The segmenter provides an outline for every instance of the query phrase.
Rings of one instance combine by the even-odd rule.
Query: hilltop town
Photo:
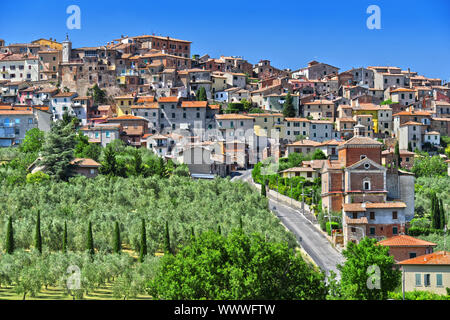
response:
[[[415,238],[408,232],[416,215],[416,175],[415,162],[427,158],[446,163],[450,175],[449,144],[450,128],[450,83],[414,72],[414,65],[404,69],[394,66],[361,66],[346,70],[318,61],[311,61],[295,70],[277,68],[265,59],[252,63],[240,56],[213,57],[191,53],[191,41],[155,35],[122,36],[95,47],[75,47],[68,36],[61,42],[51,38],[16,44],[0,40],[0,147],[21,147],[29,130],[36,128],[44,132],[50,132],[54,123],[68,116],[78,119],[77,130],[87,137],[89,143],[105,147],[119,139],[124,145],[149,150],[163,161],[186,165],[192,179],[212,179],[219,177],[247,181],[270,199],[298,211],[315,226],[330,243],[330,250],[336,248],[340,252],[351,243],[357,244],[365,237],[376,239],[381,244],[390,247],[397,263],[410,266],[417,257],[425,255],[448,264],[445,250],[433,253],[435,243]],[[79,174],[89,177],[98,176],[102,165],[98,159],[83,158],[74,160]],[[414,269],[408,276],[408,288],[415,287],[412,273],[432,273],[422,261],[417,262],[424,270]],[[444,294],[441,275],[440,284],[432,282],[433,292]],[[279,169],[269,174],[263,174],[268,163],[276,164]],[[444,229],[446,212],[438,223],[433,223],[433,229]],[[28,169],[31,174],[43,169],[34,161]],[[295,235],[308,241],[309,230]],[[336,270],[334,265],[323,265],[327,271]],[[331,259],[341,262],[338,252]],[[449,283],[448,272],[443,281]]]

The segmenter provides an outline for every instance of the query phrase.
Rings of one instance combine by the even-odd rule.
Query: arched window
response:
[[[371,190],[371,182],[369,178],[365,178],[364,180],[363,178],[363,190],[366,191]]]

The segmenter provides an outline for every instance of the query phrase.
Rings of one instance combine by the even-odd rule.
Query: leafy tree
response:
[[[27,293],[34,297],[40,290],[42,286],[42,278],[38,276],[39,271],[36,267],[31,265],[32,266],[26,266],[22,268],[18,277],[17,278],[17,282],[15,288],[16,294],[23,294],[23,300],[25,300]]]
[[[113,250],[114,253],[120,253],[121,251],[121,242],[120,233],[119,224],[116,220],[115,224],[114,233]]]
[[[42,253],[42,242],[40,226],[40,211],[38,211],[37,215],[35,231],[35,249],[39,251],[39,253]]]
[[[145,221],[143,218],[142,221],[141,234],[140,251],[139,262],[144,262],[145,257],[147,254],[147,245],[146,230]]]
[[[316,149],[313,154],[312,159],[314,160],[318,160],[327,159],[327,158],[323,151],[319,149]]]
[[[411,152],[414,151],[412,149],[412,145],[410,141],[408,142],[408,146],[407,150]]]
[[[165,233],[164,248],[164,252],[165,254],[169,254],[173,253],[172,250],[170,240],[169,226],[168,221],[166,221],[165,228]]]
[[[210,230],[197,237],[195,241],[181,248],[177,255],[164,255],[161,260],[160,272],[148,284],[148,293],[158,299],[216,299],[223,300],[250,299],[282,299],[289,300],[318,299],[325,299],[327,292],[324,274],[307,263],[284,243],[268,242],[260,234],[246,235],[240,231],[236,230],[226,237]]]
[[[51,131],[47,135],[44,143],[42,147],[42,157],[40,161],[38,161],[38,165],[43,166],[43,171],[51,177],[59,181],[67,181],[73,174],[74,165],[70,162],[74,159],[75,135],[73,130],[73,126],[71,123],[64,125],[63,121],[59,121],[52,125]]]
[[[293,99],[289,92],[288,94],[287,92],[286,98],[283,105],[283,109],[282,114],[283,112],[284,117],[295,117],[296,113],[293,103]]]
[[[242,105],[243,105],[243,109],[245,112],[249,112],[252,107],[252,105],[247,99],[243,98],[241,101]]]
[[[389,255],[389,248],[381,245],[377,245],[377,240],[365,237],[357,244],[349,242],[346,249],[343,251],[343,255],[346,259],[345,264],[337,266],[341,273],[340,294],[344,299],[369,300],[382,300],[387,299],[389,292],[394,290],[400,285],[401,279],[401,273],[396,267],[393,257]],[[380,275],[373,274],[375,268],[379,268]],[[377,279],[381,285],[377,289],[377,284],[372,281]]]
[[[68,244],[67,239],[68,241],[67,236],[67,224],[65,220],[64,225],[64,227],[62,243],[62,251],[63,253],[67,253],[67,248]]]
[[[14,235],[13,227],[12,222],[12,218],[10,215],[8,222],[6,235],[5,244],[5,250],[7,254],[13,254],[15,248]]]
[[[87,96],[89,96],[93,97],[94,103],[98,105],[107,103],[107,95],[106,91],[99,88],[97,84],[96,84],[91,88],[89,88],[87,92]]]
[[[29,153],[38,153],[41,149],[45,139],[45,133],[37,128],[32,128],[26,132],[25,137],[19,148],[22,152]]]
[[[91,221],[89,221],[87,230],[86,239],[86,250],[88,250],[89,254],[93,255],[95,253],[94,246],[93,235],[92,230],[92,226]]]
[[[38,172],[26,174],[28,175],[26,177],[26,182],[32,184],[39,184],[49,180],[50,178],[50,176],[41,171],[36,171]]]
[[[81,132],[77,132],[79,133],[76,136],[76,143],[75,147],[74,152],[75,157],[82,158],[88,158],[92,159],[98,162],[101,154],[102,148],[99,144],[93,143],[89,143],[89,138]]]
[[[412,168],[412,172],[418,177],[446,176],[447,174],[447,165],[444,160],[437,156],[430,157],[428,156],[422,156],[421,158],[415,159],[414,164]]]

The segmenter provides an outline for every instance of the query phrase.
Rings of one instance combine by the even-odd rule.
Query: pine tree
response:
[[[143,262],[147,253],[147,247],[146,232],[145,221],[143,218],[142,220],[141,236],[140,251],[139,262]]]
[[[90,221],[89,221],[88,225],[86,243],[86,251],[87,249],[92,256],[95,253],[94,246],[92,229],[92,225]]]
[[[8,225],[7,226],[6,239],[6,243],[5,247],[7,255],[8,254],[13,254],[15,247],[14,238],[14,234],[12,222],[12,217],[9,217]]]
[[[266,197],[266,185],[265,181],[264,181],[261,186],[261,196]]]
[[[120,255],[121,249],[121,240],[120,233],[119,224],[116,220],[115,224],[114,233],[113,250],[114,253],[119,253]]]
[[[40,213],[38,210],[37,217],[35,231],[35,249],[36,249],[40,252],[38,253],[42,253],[42,241],[40,229]]]
[[[170,241],[169,226],[168,221],[166,221],[165,232],[164,250],[164,253],[167,254],[172,253],[172,251]]]
[[[53,124],[50,132],[46,136],[44,143],[41,150],[41,158],[38,162],[38,165],[43,167],[44,172],[57,180],[67,181],[73,174],[73,170],[75,166],[71,161],[74,159],[74,151],[76,143],[76,136],[73,123],[71,122],[65,124],[66,121],[61,120]]]
[[[67,224],[68,223],[64,222],[64,227],[62,243],[62,251],[63,253],[67,253]]]
[[[283,105],[283,113],[284,117],[295,117],[296,113],[296,112],[293,105],[293,99],[289,92],[287,93],[285,101]]]

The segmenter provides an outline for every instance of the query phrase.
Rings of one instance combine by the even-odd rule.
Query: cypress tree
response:
[[[283,109],[282,112],[285,118],[286,117],[295,117],[296,113],[293,103],[293,99],[289,92],[287,93],[285,101],[283,105]]]
[[[440,229],[444,229],[446,224],[446,222],[444,208],[443,203],[441,198],[440,200]]]
[[[221,232],[221,227],[222,226],[218,225],[218,230],[217,231],[219,235],[223,234]]]
[[[89,222],[87,232],[86,246],[86,250],[88,250],[91,255],[95,253],[94,248],[93,236],[92,231],[92,225],[90,221]]]
[[[38,210],[37,217],[35,231],[35,249],[36,249],[40,252],[38,253],[42,253],[42,241],[40,229],[40,213]]]
[[[15,247],[14,238],[14,234],[12,222],[12,217],[9,217],[8,226],[7,224],[6,243],[5,247],[7,255],[8,254],[13,254]]]
[[[240,229],[242,232],[243,228],[243,224],[242,217],[239,218]]]
[[[266,187],[265,180],[261,186],[261,196],[266,197]]]
[[[397,163],[397,167],[400,168],[401,166],[401,159],[399,147],[399,142],[397,141],[395,145],[395,160]]]
[[[169,228],[168,221],[166,221],[165,232],[164,252],[164,254],[172,253],[171,247],[170,240]]]
[[[143,218],[142,221],[141,236],[140,251],[139,262],[143,262],[145,257],[147,254],[147,249],[146,232],[145,221]]]
[[[194,227],[191,227],[191,238],[195,238]]]
[[[119,224],[116,220],[115,224],[114,233],[113,250],[114,253],[119,253],[120,255],[121,249],[121,242],[120,233]]]
[[[65,221],[64,225],[64,229],[62,243],[62,251],[65,253],[67,253],[67,224]]]

